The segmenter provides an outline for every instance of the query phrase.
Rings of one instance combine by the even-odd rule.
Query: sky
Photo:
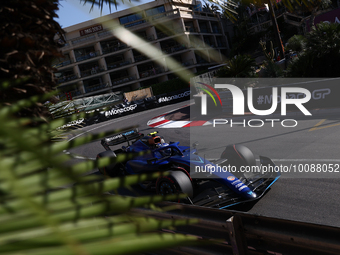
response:
[[[90,7],[91,9],[91,4],[86,4],[84,7],[83,3],[80,3],[80,0],[59,0],[59,10],[56,14],[60,17],[55,20],[64,28],[83,22],[96,18],[100,17],[100,11],[98,7],[94,5],[94,10],[89,13]],[[104,5],[102,16],[110,14],[109,7]],[[117,8],[118,11],[125,9],[131,6],[120,4]],[[137,5],[149,2],[152,0],[141,0],[138,3],[133,1],[133,4]],[[111,11],[116,13],[116,8],[113,6],[111,6]]]

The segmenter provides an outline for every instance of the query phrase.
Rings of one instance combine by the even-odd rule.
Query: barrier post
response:
[[[235,215],[231,217],[226,221],[226,223],[227,227],[231,244],[233,253],[235,255],[244,255],[248,254],[248,250],[244,233],[243,225],[240,216]]]

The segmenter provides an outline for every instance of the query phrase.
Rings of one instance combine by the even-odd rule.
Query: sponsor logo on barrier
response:
[[[159,103],[172,101],[173,100],[179,99],[185,97],[190,96],[191,91],[189,90],[187,91],[186,91],[182,93],[176,95],[163,97],[160,97],[158,100]]]
[[[79,125],[84,122],[85,119],[84,118],[80,118],[82,119],[75,120],[68,123],[64,125],[57,128],[57,129],[61,129],[77,125]]]
[[[137,104],[134,104],[123,108],[113,109],[109,111],[105,111],[105,117],[114,116],[112,115],[120,114],[126,112],[133,111],[136,107],[137,109]]]

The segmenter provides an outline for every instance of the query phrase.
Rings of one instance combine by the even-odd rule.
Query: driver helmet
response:
[[[149,138],[148,141],[149,145],[155,145],[160,144],[162,139],[161,138],[160,136],[153,136]]]

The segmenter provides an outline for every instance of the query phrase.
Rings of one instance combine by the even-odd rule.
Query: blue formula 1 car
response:
[[[159,136],[157,131],[144,136],[135,129],[102,139],[101,143],[106,150],[97,155],[97,159],[105,157],[118,157],[116,156],[123,153],[130,154],[130,153],[147,152],[124,162],[114,163],[110,165],[99,169],[102,174],[112,177],[142,173],[157,172],[169,172],[169,174],[160,177],[156,180],[152,180],[140,184],[143,188],[164,195],[178,193],[186,193],[187,197],[184,202],[202,206],[212,207],[221,209],[242,203],[259,199],[280,176],[280,174],[272,160],[266,157],[260,156],[260,166],[257,166],[255,158],[252,152],[246,147],[242,145],[228,145],[221,155],[220,159],[213,161],[206,160],[198,155],[195,143],[192,147],[180,146],[178,142],[174,142],[166,143],[163,137]],[[120,144],[126,142],[128,146],[123,146],[119,149],[111,151],[110,147]],[[266,166],[266,171],[259,171],[261,166]],[[216,171],[216,169],[223,169],[223,171]],[[196,169],[202,170],[199,174]],[[228,169],[233,171],[226,171]]]

